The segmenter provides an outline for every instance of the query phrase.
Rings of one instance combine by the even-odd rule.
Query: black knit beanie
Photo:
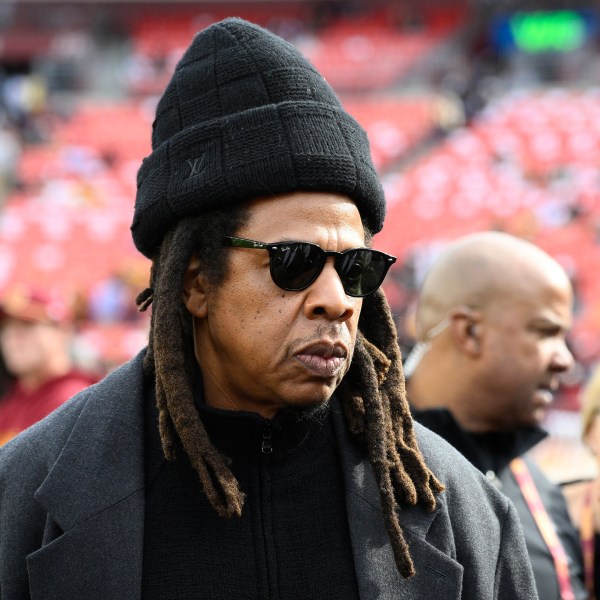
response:
[[[371,160],[366,133],[343,108],[331,87],[295,47],[263,28],[237,18],[231,18],[215,24],[197,34],[176,68],[173,76],[158,104],[152,134],[152,152],[143,162],[138,172],[136,205],[131,229],[136,248],[151,259],[168,229],[181,219],[256,198],[296,191],[318,191],[344,194],[354,200],[365,223],[374,234],[382,228],[385,211],[384,194]]]

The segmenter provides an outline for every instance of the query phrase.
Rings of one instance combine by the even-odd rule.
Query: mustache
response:
[[[325,339],[328,339],[334,341],[339,341],[345,344],[354,346],[351,343],[351,335],[347,328],[335,323],[327,324],[320,323],[317,327],[315,331],[312,335],[302,338],[300,338],[296,341],[306,344]]]

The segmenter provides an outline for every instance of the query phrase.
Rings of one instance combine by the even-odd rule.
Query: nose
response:
[[[319,276],[308,289],[304,306],[304,310],[307,317],[312,319],[324,316],[329,320],[345,321],[351,318],[360,305],[360,299],[348,296],[345,292],[340,278],[334,267],[333,259],[329,257]]]
[[[552,356],[551,369],[555,372],[561,373],[570,369],[573,364],[574,360],[573,356],[567,345],[566,341],[562,339]]]

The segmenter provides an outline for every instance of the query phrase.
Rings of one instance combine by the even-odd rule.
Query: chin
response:
[[[299,383],[294,389],[290,390],[288,394],[280,394],[285,404],[303,406],[318,405],[328,402],[334,393],[340,382],[330,383],[322,380],[314,381]]]
[[[547,414],[547,410],[543,410],[540,414],[536,414],[531,420],[530,422],[530,426],[534,427],[538,427],[542,426],[546,418]]]
[[[293,416],[297,419],[304,420],[313,420],[317,419],[322,415],[326,414],[330,403],[326,400],[324,401],[286,404],[280,409],[279,413],[282,413]]]

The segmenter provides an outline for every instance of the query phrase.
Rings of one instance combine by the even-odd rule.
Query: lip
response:
[[[540,387],[535,391],[535,396],[539,403],[545,407],[549,406],[553,402],[554,398],[554,390],[550,388],[546,387]]]
[[[344,343],[322,340],[304,347],[294,353],[293,357],[315,376],[325,378],[332,378],[339,374],[344,367],[348,353]]]

